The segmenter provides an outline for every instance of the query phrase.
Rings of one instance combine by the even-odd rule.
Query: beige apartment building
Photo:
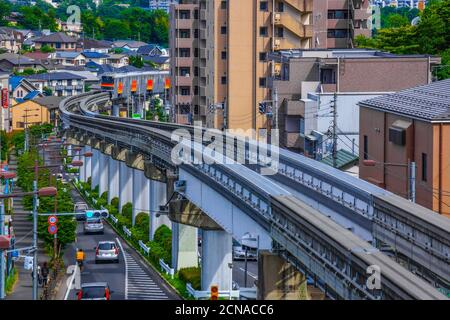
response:
[[[264,114],[260,113],[258,106],[260,102],[266,102],[270,112],[274,94],[270,89],[273,76],[279,72],[276,67],[268,58],[270,52],[291,49],[309,49],[314,47],[313,11],[318,1],[308,0],[257,0],[253,1],[231,0],[180,0],[178,5],[172,5],[170,12],[171,33],[170,38],[172,87],[171,98],[174,121],[181,123],[192,123],[199,120],[208,127],[236,129],[268,129],[272,121]],[[342,8],[332,0],[329,8]],[[324,8],[320,7],[328,17],[328,7]],[[368,2],[366,1],[350,0],[354,2]]]

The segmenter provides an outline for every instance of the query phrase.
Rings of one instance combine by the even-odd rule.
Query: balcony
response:
[[[206,20],[207,14],[206,9],[201,9],[200,12],[200,20]]]
[[[200,29],[199,36],[200,39],[202,40],[206,40],[207,38],[207,36],[206,29]]]
[[[204,48],[200,48],[199,53],[199,57],[202,59],[207,59],[207,50]]]
[[[348,27],[348,20],[346,19],[328,19],[327,21],[327,25],[328,29],[347,29]]]
[[[189,76],[177,76],[175,80],[176,81],[176,85],[181,86],[192,86],[192,82],[193,78]]]
[[[298,100],[288,100],[286,104],[286,115],[295,116],[300,116],[304,117],[305,115],[305,105],[304,101]]]
[[[370,9],[364,8],[360,8],[362,9],[355,9],[353,13],[354,19],[355,20],[368,20],[372,14]]]
[[[313,10],[313,0],[285,0],[285,2],[294,8],[295,8],[301,12],[312,12]]]
[[[191,29],[193,24],[193,21],[195,20],[187,19],[177,19],[176,22],[176,28],[179,29]]]
[[[305,25],[295,19],[290,15],[286,13],[275,13],[274,17],[274,21],[275,25],[277,25],[282,26],[301,38],[307,37],[306,34],[306,30]],[[313,26],[308,26],[311,30],[312,32],[312,27]],[[312,33],[311,35],[308,37],[312,37]]]
[[[200,77],[206,78],[207,74],[206,69],[206,67],[200,67],[199,69],[199,73]]]
[[[193,59],[192,57],[177,57],[175,60],[175,66],[184,67],[182,66],[187,67],[192,65]]]
[[[325,92],[333,92],[333,93],[337,91],[337,85],[335,84],[321,84],[322,88],[322,91]]]
[[[190,124],[190,119],[189,114],[176,114],[176,123],[181,124]]]
[[[192,102],[192,96],[190,95],[183,95],[179,94],[177,95],[176,96],[176,103],[179,104],[191,104]]]
[[[191,48],[193,45],[194,38],[177,38],[176,43],[178,48]]]
[[[287,148],[304,149],[304,137],[301,136],[300,133],[296,132],[285,132],[284,136],[285,140],[285,144]]]
[[[199,89],[199,96],[201,96],[205,97],[206,95],[206,86],[200,86]]]

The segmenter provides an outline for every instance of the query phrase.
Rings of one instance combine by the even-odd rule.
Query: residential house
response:
[[[34,99],[35,102],[42,106],[46,107],[49,112],[49,123],[50,123],[55,126],[59,126],[59,105],[63,98],[64,97],[50,96],[45,96],[43,97],[39,97]]]
[[[9,89],[11,97],[20,102],[30,98],[35,95],[35,92],[41,92],[35,85],[25,78],[21,76],[10,76],[9,79]]]
[[[22,33],[21,33],[14,29],[6,27],[0,27],[0,50],[2,50],[11,53],[18,53],[22,46],[22,44],[24,40]]]
[[[170,70],[170,57],[166,56],[143,56],[143,61],[147,64],[154,67],[159,70]]]
[[[43,46],[48,46],[57,50],[58,51],[77,51],[77,39],[69,36],[63,32],[57,32],[49,35],[38,38],[38,39],[34,40],[35,48],[39,50]]]
[[[120,68],[128,65],[129,63],[129,57],[125,54],[108,54],[108,56],[106,59],[106,63],[111,65],[112,67],[116,68]]]
[[[27,100],[18,103],[10,107],[11,119],[11,127],[12,131],[19,131],[23,130],[27,127],[34,125],[39,125],[45,123],[50,123],[50,113],[46,106],[37,102],[36,100]]]
[[[44,92],[49,89],[54,96],[70,96],[79,94],[84,93],[85,77],[81,76],[68,72],[61,71],[63,72],[52,72],[44,74],[37,74],[25,77],[26,79],[32,83],[39,91]]]
[[[107,64],[108,62],[109,55],[105,53],[94,52],[90,51],[84,51],[80,54],[84,57],[85,63],[90,62],[94,62],[98,64]]]
[[[140,46],[136,52],[136,53],[141,56],[169,56],[168,51],[164,48],[160,47],[159,45],[153,44],[147,44],[149,45]]]
[[[146,43],[141,41],[129,40],[118,40],[114,42],[113,43],[113,47],[116,48],[120,48],[128,50],[137,52],[137,51],[140,47],[145,46],[148,44]]]
[[[79,52],[73,51],[58,51],[53,53],[52,52],[51,59],[56,64],[64,66],[81,66],[85,65],[86,61],[85,57]]]
[[[336,111],[337,150],[343,149],[357,156],[358,152],[359,126],[359,101],[419,85],[429,84],[432,80],[431,69],[440,63],[440,58],[423,55],[395,55],[374,50],[346,49],[327,50],[284,50],[268,55],[267,60],[273,60],[276,76],[270,84],[273,92],[277,89],[278,101],[278,118],[272,107],[280,132],[280,146],[302,153],[320,160],[332,151],[334,144],[330,137],[333,131],[333,116]],[[271,106],[269,102],[266,108],[270,110]]]
[[[83,28],[82,24],[78,23],[68,23],[68,22],[57,19],[57,23],[60,31],[63,32],[72,37],[79,38],[82,32],[83,32]]]
[[[450,143],[450,79],[408,89],[360,102],[360,121],[359,150],[360,162],[359,177],[415,202],[432,210],[450,217],[450,151],[448,147]]]
[[[80,49],[81,47],[83,52],[88,52],[86,51],[92,52],[105,53],[106,55],[113,46],[113,43],[110,41],[85,38],[81,38],[79,39],[78,40],[78,46]]]
[[[5,53],[0,55],[0,71],[9,72],[11,73],[15,71],[18,72],[22,72],[26,69],[32,69],[36,71],[45,70],[44,66],[43,66],[39,60],[31,59],[25,56],[13,53]]]

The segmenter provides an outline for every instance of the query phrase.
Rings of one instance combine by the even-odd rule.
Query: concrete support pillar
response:
[[[112,199],[115,197],[119,197],[119,162],[111,157],[109,157],[108,160],[109,164],[108,165],[108,203],[110,204]]]
[[[198,247],[197,228],[190,226],[177,223],[172,223],[172,268],[178,270],[183,268],[194,267],[198,267]]]
[[[109,161],[108,160],[109,156],[100,152],[99,157],[100,155],[99,161],[100,165],[99,166],[100,175],[99,173],[100,178],[99,185],[99,193],[100,197],[106,190],[107,192],[109,188],[108,184],[109,168],[108,170],[109,165]]]
[[[150,209],[150,199],[149,195],[150,191],[150,180],[145,177],[144,172],[137,169],[133,169],[133,204],[132,221],[132,225],[135,226],[135,219],[137,215],[141,212],[149,213]]]
[[[153,180],[149,180],[150,182],[149,194],[150,202],[150,219],[149,238],[153,241],[154,234],[157,229],[163,224],[167,226],[171,227],[172,224],[170,220],[167,215],[160,215],[157,218],[157,213],[160,209],[160,205],[165,205],[167,201],[167,188],[165,183],[159,181]]]
[[[93,152],[92,159],[92,164],[91,183],[91,189],[94,189],[98,184],[99,186],[100,178],[100,156],[101,152],[100,151],[96,149],[92,149],[92,154]]]
[[[92,157],[84,157],[85,163],[85,167],[84,165],[85,171],[85,182],[87,182],[88,178],[91,177],[92,173]],[[83,151],[82,149],[83,153],[90,152],[92,151],[92,148],[89,146],[85,146],[84,150]]]
[[[133,178],[132,169],[127,166],[125,162],[119,162],[119,212],[121,212],[123,205],[134,200],[132,198],[133,184]]]
[[[120,105],[118,104],[113,104],[112,107],[112,116],[119,117],[120,113],[119,110],[120,112]]]
[[[218,285],[220,290],[230,290],[230,282],[232,278],[232,271],[228,264],[232,262],[232,236],[225,231],[221,230],[203,230],[202,232],[201,277],[201,290],[209,290],[212,285]]]
[[[86,182],[87,179],[86,174],[86,168],[87,164],[85,159],[80,156],[77,156],[78,159],[76,160],[82,160],[83,162],[83,166],[79,168],[79,177],[80,181],[85,182]],[[80,154],[84,153],[86,148],[87,147],[82,147],[82,148],[79,153]]]
[[[307,285],[305,276],[301,273],[293,266],[275,253],[265,250],[260,250],[258,261],[258,277],[257,300],[304,300],[308,299]]]

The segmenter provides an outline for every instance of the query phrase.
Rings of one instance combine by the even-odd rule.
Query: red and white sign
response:
[[[53,215],[52,215],[48,217],[48,223],[51,225],[53,225],[57,223],[58,221],[58,220],[57,216]]]
[[[3,108],[8,108],[9,104],[9,96],[8,98],[9,93],[7,88],[3,88],[2,90],[1,88],[1,103]]]
[[[53,235],[56,234],[58,229],[56,225],[52,224],[48,226],[48,232]]]

